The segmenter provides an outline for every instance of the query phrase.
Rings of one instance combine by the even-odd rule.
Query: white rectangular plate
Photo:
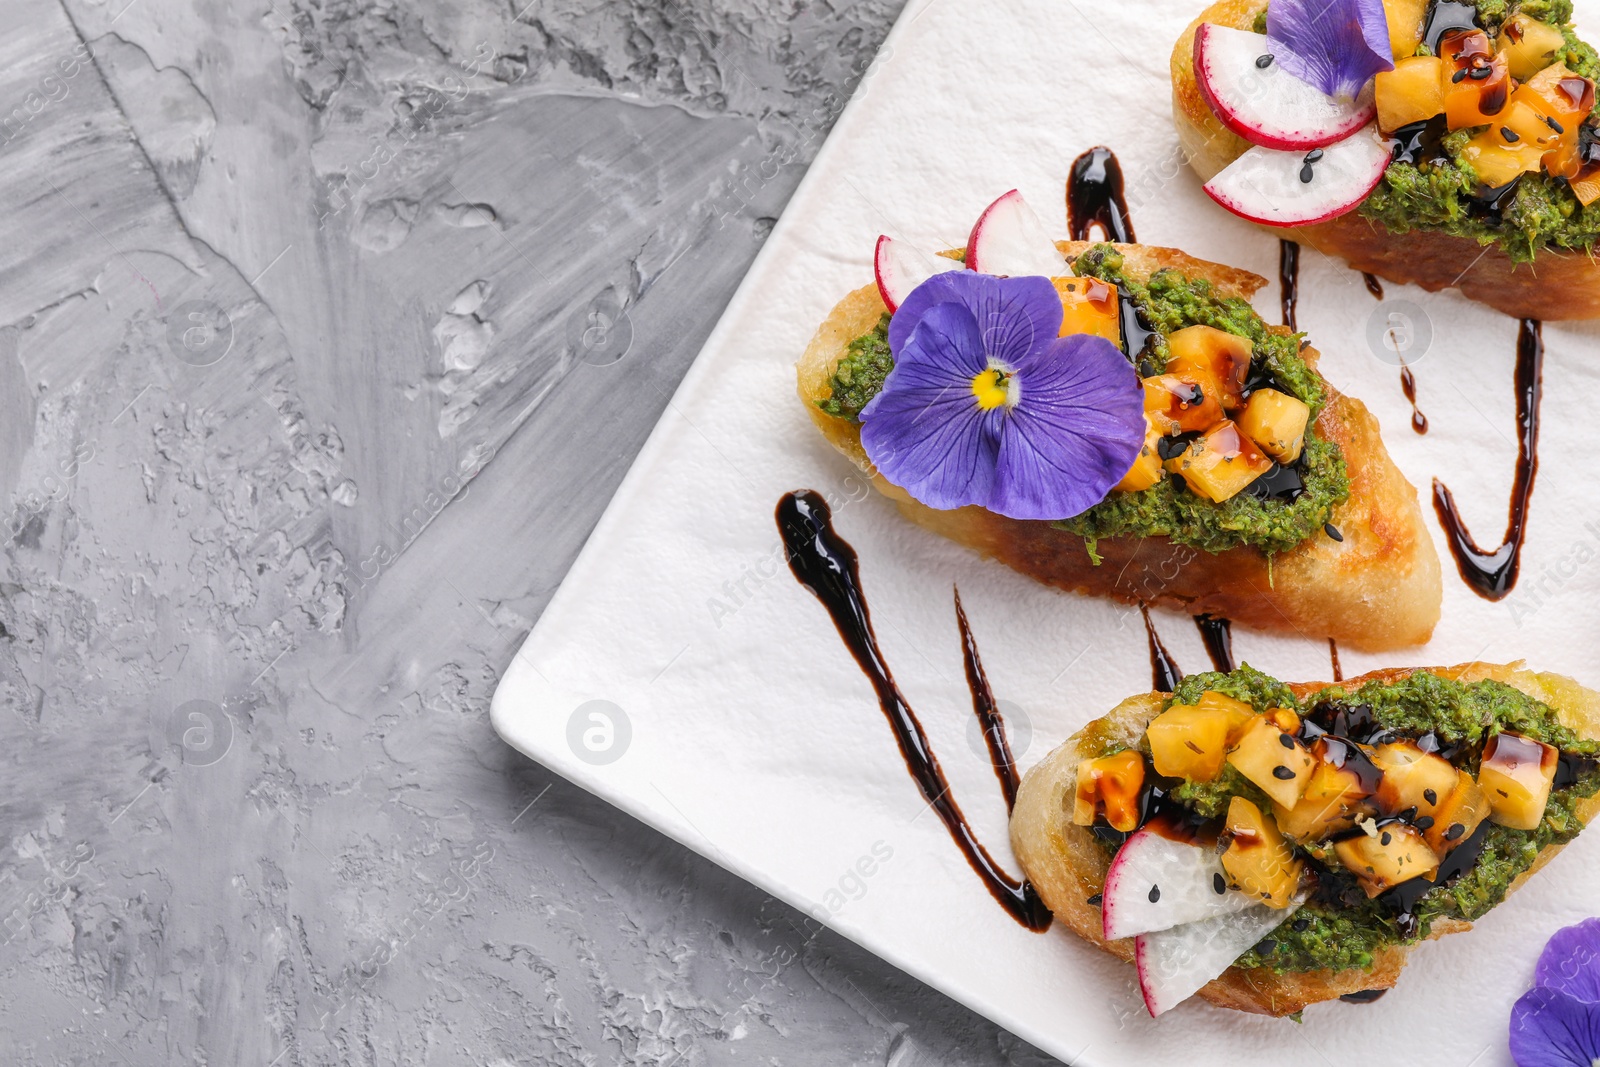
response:
[[[1316,1005],[1301,1025],[1189,1004],[1154,1022],[1144,1014],[1132,969],[1060,931],[1029,934],[994,904],[918,794],[868,686],[819,604],[787,573],[772,513],[782,492],[810,486],[835,499],[838,530],[857,547],[878,632],[899,682],[920,714],[962,805],[989,846],[1008,861],[1005,810],[974,732],[950,593],[958,583],[1025,767],[1151,678],[1139,615],[1117,605],[1054,592],[905,523],[817,433],[795,395],[793,363],[834,301],[870,280],[873,239],[884,232],[934,249],[962,245],[975,215],[998,194],[1018,186],[1062,238],[1064,177],[1078,152],[1103,142],[1120,154],[1138,238],[1274,276],[1278,242],[1213,206],[1178,162],[1166,71],[1171,44],[1198,8],[1168,0],[1086,5],[1045,0],[913,0],[571,572],[503,679],[492,706],[496,729],[517,748],[1061,1058],[1082,1064],[1282,1064],[1287,1058],[1447,1067],[1506,1063],[1506,1018],[1548,933],[1590,912],[1600,869],[1597,841],[1582,839],[1474,931],[1420,948],[1398,989],[1372,1006]],[[1399,465],[1424,492],[1435,475],[1452,485],[1480,542],[1499,542],[1516,454],[1512,380],[1516,323],[1458,297],[1391,285],[1379,304],[1354,273],[1305,250],[1299,322],[1322,351],[1327,378],[1373,407]],[[1597,350],[1594,326],[1549,326],[1539,472],[1519,588],[1496,605],[1468,594],[1446,556],[1444,621],[1429,647],[1384,657],[1344,656],[1349,675],[1383,665],[1517,659],[1599,684],[1600,517],[1593,511]],[[1325,642],[1239,631],[1239,658],[1289,680],[1330,677]],[[1415,436],[1395,368],[1368,345],[1394,314],[1408,315],[1428,436]],[[1183,667],[1207,665],[1196,631],[1184,616],[1158,611],[1157,623]],[[1600,3],[1584,2],[1578,19],[1600,34]],[[1275,285],[1257,303],[1276,322]]]

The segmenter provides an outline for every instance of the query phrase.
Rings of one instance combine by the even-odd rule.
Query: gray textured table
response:
[[[487,723],[494,681],[565,572],[897,12],[889,2],[454,0],[411,5],[303,0],[5,0],[0,50],[0,498],[9,509],[0,592],[0,752],[0,1061],[9,1064],[831,1064],[1042,1064],[1041,1054],[508,750]]]

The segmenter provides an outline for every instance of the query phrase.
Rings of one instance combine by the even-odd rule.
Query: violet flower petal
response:
[[[988,505],[990,510],[1018,519],[1064,519],[1077,515],[1100,502],[1131,468],[1144,441],[1143,396],[1136,373],[1120,349],[1102,337],[1082,334],[1060,338],[1034,352],[1016,367],[1022,397],[1002,426],[995,492]]]
[[[981,410],[972,391],[972,379],[989,366],[976,317],[960,303],[942,303],[926,309],[915,331],[901,343],[883,389],[861,412],[861,442],[869,458],[885,477],[931,508],[946,510],[987,501],[992,496],[999,446],[999,425],[1005,409]]]
[[[1600,1005],[1586,1004],[1554,989],[1535,988],[1519,998],[1512,1010],[1509,1039],[1510,1051],[1518,1067],[1591,1067],[1600,1056]]]
[[[1600,1003],[1600,918],[1589,918],[1575,925],[1564,928],[1551,937],[1540,956],[1535,973],[1536,987],[1556,990],[1585,1003]]]
[[[901,349],[929,309],[941,303],[954,302],[965,306],[976,319],[985,351],[1007,364],[1059,334],[1064,314],[1060,296],[1048,279],[1041,277],[999,278],[970,271],[954,271],[935,275],[912,291],[891,318],[888,336],[891,351],[898,362]]]
[[[1273,57],[1291,74],[1331,96],[1354,99],[1376,73],[1395,69],[1383,0],[1272,0],[1267,10],[1267,36]]]

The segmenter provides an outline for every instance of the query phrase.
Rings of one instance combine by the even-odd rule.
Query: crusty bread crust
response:
[[[1265,227],[1276,235],[1347,261],[1352,268],[1401,283],[1414,283],[1432,292],[1455,286],[1468,297],[1512,316],[1554,320],[1600,318],[1600,266],[1587,254],[1557,249],[1542,250],[1534,264],[1515,264],[1497,243],[1485,246],[1472,239],[1423,230],[1397,235],[1353,211],[1328,222],[1300,228]],[[1251,147],[1250,143],[1228,130],[1211,110],[1198,87],[1193,64],[1193,39],[1201,22],[1248,30],[1265,4],[1260,0],[1218,0],[1200,14],[1178,39],[1171,57],[1174,120],[1184,155],[1203,181],[1208,180]]]
[[[1132,938],[1107,943],[1102,936],[1102,912],[1087,899],[1102,890],[1109,859],[1087,828],[1070,823],[1078,761],[1093,754],[1107,739],[1134,746],[1148,723],[1160,710],[1165,694],[1151,693],[1131,697],[1058,747],[1024,775],[1011,819],[1011,842],[1021,867],[1062,926],[1110,954],[1131,962],[1133,955]],[[1203,988],[1198,995],[1219,1006],[1280,1017],[1349,992],[1393,987],[1413,946],[1393,946],[1378,953],[1371,969],[1274,974],[1262,969],[1230,969]],[[1473,663],[1450,668],[1431,668],[1440,675],[1467,681],[1495,679],[1513,686],[1554,707],[1563,723],[1586,737],[1600,737],[1600,695],[1563,676],[1530,672],[1520,664],[1500,665]],[[1385,669],[1340,683],[1353,689],[1368,681],[1390,681],[1409,676],[1415,669]],[[1543,849],[1533,866],[1512,883],[1511,892],[1547,863],[1562,846]],[[1470,922],[1447,920],[1433,924],[1432,938],[1470,929]],[[1577,812],[1586,825],[1600,809],[1600,795],[1583,802]],[[1302,698],[1330,683],[1292,684],[1291,689]]]
[[[886,309],[875,286],[866,286],[843,299],[825,320],[798,363],[798,394],[825,438],[871,476],[875,486],[915,522],[1057,588],[1132,602],[1169,603],[1184,611],[1222,616],[1247,627],[1338,640],[1360,650],[1379,651],[1426,642],[1440,616],[1440,564],[1413,489],[1384,450],[1376,421],[1360,402],[1335,392],[1316,422],[1318,433],[1342,447],[1350,471],[1351,498],[1332,514],[1344,542],[1319,535],[1270,561],[1255,548],[1242,547],[1213,555],[1154,537],[1101,539],[1096,547],[1104,562],[1093,564],[1081,539],[1044,522],[1010,519],[974,506],[942,512],[923,506],[875,471],[862,448],[858,424],[823,412],[816,404],[830,395],[829,379],[851,340],[871,330]],[[1141,279],[1166,266],[1209,281],[1222,293],[1247,298],[1266,283],[1256,274],[1190,257],[1174,249],[1119,244],[1129,275]],[[1073,258],[1091,245],[1081,242],[1060,242],[1061,251]],[[1317,351],[1307,347],[1303,355],[1315,366]]]

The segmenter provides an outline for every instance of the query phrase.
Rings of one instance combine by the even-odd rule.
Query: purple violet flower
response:
[[[1274,58],[1292,75],[1335,97],[1354,99],[1376,73],[1395,69],[1383,0],[1272,0],[1267,11],[1267,35]]]
[[[1058,337],[1063,317],[1061,297],[1049,279],[1041,277],[1000,278],[967,271],[938,274],[914,289],[890,320],[889,341],[895,364],[881,391],[861,412],[863,449],[882,474],[924,504],[943,511],[972,504],[1017,519],[1060,519],[1074,517],[1105,498],[1131,467],[1142,446],[1146,430],[1140,380],[1119,347],[1094,334]]]
[[[1600,1060],[1600,919],[1591,918],[1557,932],[1546,945],[1535,970],[1535,988],[1518,999],[1511,1012],[1510,1049],[1518,1067],[1591,1067]]]

